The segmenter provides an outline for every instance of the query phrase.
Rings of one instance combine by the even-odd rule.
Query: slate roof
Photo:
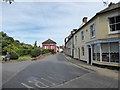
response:
[[[43,44],[48,43],[52,43],[56,44],[56,42],[50,39],[47,40],[42,43]]]

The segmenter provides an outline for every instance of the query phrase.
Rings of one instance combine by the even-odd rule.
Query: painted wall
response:
[[[71,39],[67,42],[66,47],[66,53],[67,55],[72,56],[72,39]]]
[[[81,29],[73,36],[74,40],[74,58],[78,58],[78,59],[86,61],[87,59],[87,54],[88,56],[87,52],[87,48],[86,43],[92,41],[98,40],[101,39],[105,39],[116,38],[120,37],[120,33],[118,34],[119,33],[112,34],[110,33],[109,22],[108,17],[115,16],[119,15],[118,10],[116,10],[114,11],[108,12],[100,15],[96,17],[92,20],[86,25]],[[91,38],[90,33],[90,25],[94,23],[95,25],[95,32],[96,34],[94,38]],[[82,29],[84,32],[84,41],[82,41],[81,37],[81,33]],[[81,47],[84,47],[84,54],[85,54],[83,57]],[[80,50],[80,55],[79,54],[78,51],[79,53],[79,48]],[[76,35],[77,37],[77,42],[76,39]],[[78,57],[80,56],[80,58]]]
[[[54,52],[57,52],[56,48],[57,50],[56,45],[57,44],[49,43],[43,43],[42,46],[43,49],[54,49]]]

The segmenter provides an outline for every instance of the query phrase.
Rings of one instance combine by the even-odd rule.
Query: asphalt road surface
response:
[[[67,60],[63,54],[61,53],[59,53],[55,55],[48,56],[42,60],[35,61],[24,69],[18,73],[12,78],[10,80],[3,84],[3,88],[117,88],[118,86],[118,80],[113,78],[108,77],[100,75],[94,71],[88,70],[82,67],[79,67],[67,61]]]

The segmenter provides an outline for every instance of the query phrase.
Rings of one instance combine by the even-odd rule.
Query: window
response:
[[[116,31],[120,31],[120,16],[115,16],[117,17],[110,17],[109,20],[109,24],[110,30],[111,32]]]
[[[105,43],[101,44],[102,48],[101,46],[102,50],[102,61],[111,62],[115,62],[119,63],[119,43],[117,42],[113,42],[109,43]]]
[[[75,42],[77,45],[77,36],[75,36]]]
[[[84,40],[84,31],[81,31],[81,38],[83,42]]]
[[[46,50],[47,48],[47,46],[43,46],[45,47]]]
[[[82,56],[84,56],[84,47],[81,47],[82,52]]]
[[[98,44],[94,44],[96,45],[93,45],[92,49],[93,47],[93,60],[100,61],[100,45]]]
[[[91,37],[95,37],[95,24],[91,24],[93,25],[90,25],[90,35]]]
[[[107,43],[103,43],[102,45],[101,43],[102,55],[102,61],[110,62],[109,61],[109,44]]]
[[[114,43],[110,43],[110,62],[119,62],[119,43],[117,42],[112,42]]]

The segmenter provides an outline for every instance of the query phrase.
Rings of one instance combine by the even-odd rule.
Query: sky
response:
[[[64,45],[64,41],[65,37],[67,37],[74,28],[78,29],[82,22],[82,18],[84,17],[88,17],[88,20],[93,17],[96,13],[107,7],[102,2],[102,0],[96,1],[91,2],[88,0],[89,2],[83,1],[84,0],[77,2],[42,2],[36,1],[38,2],[33,2],[33,0],[29,0],[28,2],[21,2],[18,0],[18,2],[15,2],[11,4],[6,3],[2,3],[2,30],[10,36],[14,38],[16,40],[20,40],[18,41],[33,45],[36,40],[38,42],[38,46],[41,46],[41,43],[49,38],[57,42],[57,45]],[[120,0],[111,0],[109,1],[117,2]]]

